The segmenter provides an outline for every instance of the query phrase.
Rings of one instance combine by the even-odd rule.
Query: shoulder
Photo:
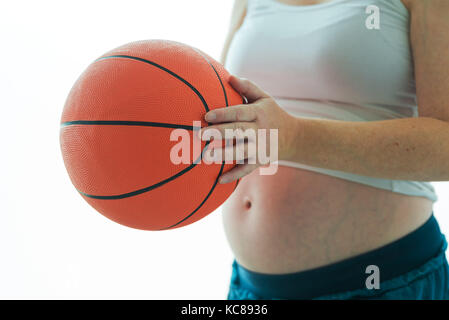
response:
[[[235,0],[234,3],[232,11],[231,25],[231,29],[240,27],[241,24],[243,19],[246,14],[247,4],[248,0]]]
[[[246,7],[247,5],[248,0],[235,0],[234,5],[236,7]]]
[[[233,14],[240,14],[246,10],[248,0],[235,0],[234,3],[233,8],[232,10]]]

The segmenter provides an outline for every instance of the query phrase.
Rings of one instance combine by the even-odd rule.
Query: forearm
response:
[[[398,180],[433,181],[449,181],[449,123],[431,118],[408,118],[391,120],[367,122],[353,122],[313,119],[295,118],[292,123],[292,134],[290,141],[290,151],[284,160],[292,161],[316,167],[342,171],[378,178]]]

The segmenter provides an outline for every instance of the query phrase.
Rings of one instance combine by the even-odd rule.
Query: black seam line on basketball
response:
[[[234,189],[234,192],[237,187],[240,181],[240,179],[237,179]]]
[[[223,171],[224,167],[224,162],[222,165],[215,181],[209,192],[205,198],[195,210],[191,213],[178,222],[168,227],[161,229],[160,230],[160,231],[170,229],[176,226],[185,221],[196,213],[204,204],[208,199],[212,193],[216,186]],[[212,68],[216,74],[219,80],[223,90],[223,92],[225,99],[226,107],[229,107],[226,91],[219,75],[213,66],[207,58],[198,50],[194,49],[199,54],[207,61]]]
[[[200,129],[200,127],[196,127],[192,126],[176,124],[164,123],[153,122],[137,121],[129,121],[107,120],[78,120],[74,121],[70,121],[61,123],[61,127],[65,127],[75,125],[114,125],[121,126],[119,125],[129,126],[133,126],[156,127],[169,128],[178,129],[182,129],[194,131]]]
[[[205,59],[212,68],[215,73],[216,74],[219,81],[224,94],[225,101],[226,105],[226,107],[229,106],[227,95],[224,85],[221,78],[218,73],[214,66],[213,65],[210,61],[206,56],[202,54],[202,52],[196,49],[193,49],[196,51]]]
[[[174,224],[168,227],[161,229],[158,230],[160,231],[170,229],[180,224],[185,221],[196,213],[204,204],[209,198],[213,192],[215,188],[218,183],[219,178],[221,175],[222,174],[225,163],[224,162],[221,166],[220,171],[217,178],[214,183],[212,187],[209,191],[207,195],[196,209],[188,215],[181,220]]]
[[[96,61],[113,58],[121,58],[134,60],[146,63],[154,66],[168,73],[182,82],[188,86],[200,99],[207,113],[209,110],[209,108],[204,98],[201,94],[193,85],[183,78],[172,71],[152,61],[137,57],[126,55],[110,55],[112,56],[107,56],[99,58]]]
[[[94,195],[88,194],[78,190],[78,192],[87,197],[95,199],[106,200],[115,200],[127,198],[139,195],[147,192],[157,188],[164,185],[169,182],[181,176],[194,168],[199,162],[202,158],[204,153],[207,149],[210,142],[211,141],[207,141],[205,146],[203,149],[201,154],[198,159],[194,161],[191,165],[172,176],[157,183],[147,187],[127,193],[118,195],[102,196],[98,195]]]

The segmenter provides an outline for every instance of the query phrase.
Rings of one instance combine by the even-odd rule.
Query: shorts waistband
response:
[[[366,274],[366,268],[371,265],[376,265],[379,269],[381,281],[385,281],[404,274],[422,265],[439,254],[445,245],[445,237],[441,232],[437,221],[432,214],[427,222],[411,233],[389,244],[375,250],[329,265],[296,273],[282,274],[266,274],[254,272],[247,269],[235,262],[234,267],[238,275],[240,286],[254,293],[263,298],[269,298],[276,297],[282,299],[309,299],[325,295],[364,288],[366,279],[370,274]]]

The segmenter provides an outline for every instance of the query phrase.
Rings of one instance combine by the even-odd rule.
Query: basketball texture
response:
[[[66,101],[61,120],[60,141],[64,162],[72,182],[83,198],[100,213],[114,221],[130,227],[147,230],[164,230],[188,225],[204,217],[222,204],[235,189],[236,184],[218,184],[219,175],[233,168],[232,164],[207,164],[201,160],[202,152],[208,148],[208,143],[197,141],[201,146],[199,154],[191,150],[189,163],[174,164],[170,158],[170,151],[179,141],[169,141],[172,130],[185,129],[192,143],[197,138],[192,121],[200,121],[202,127],[208,126],[203,117],[208,110],[244,103],[241,97],[228,83],[229,75],[220,63],[198,50],[184,44],[162,40],[150,40],[130,43],[110,51],[93,62],[75,83]]]

